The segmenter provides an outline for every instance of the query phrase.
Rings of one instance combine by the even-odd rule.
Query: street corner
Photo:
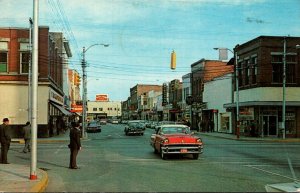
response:
[[[49,179],[48,176],[47,172],[41,169],[38,169],[38,178],[34,186],[33,184],[33,188],[32,186],[29,192],[44,192],[47,187]]]
[[[14,138],[10,141],[13,143],[25,144],[25,140],[20,138]]]

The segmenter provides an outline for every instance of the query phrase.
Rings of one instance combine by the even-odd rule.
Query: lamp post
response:
[[[82,97],[83,105],[82,122],[82,135],[83,139],[85,137],[86,119],[86,115],[87,91],[87,79],[86,66],[85,54],[90,48],[94,46],[99,45],[106,47],[110,46],[108,45],[110,44],[104,44],[100,43],[102,44],[94,44],[90,46],[87,48],[83,47],[82,58],[82,63],[83,81],[83,90]]]
[[[236,135],[238,140],[240,136],[240,125],[239,108],[239,84],[238,80],[239,82],[238,75],[238,58],[237,51],[235,51],[235,52],[230,49],[226,48],[213,48],[216,50],[224,49],[229,51],[234,55],[235,61],[235,74],[236,90]],[[237,46],[236,47],[237,49]]]

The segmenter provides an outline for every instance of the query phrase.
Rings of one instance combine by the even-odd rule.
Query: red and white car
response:
[[[150,143],[153,148],[155,153],[160,153],[162,159],[166,159],[166,156],[172,154],[191,154],[193,157],[193,159],[198,159],[199,155],[203,152],[203,144],[202,140],[198,136],[194,136],[189,127],[185,125],[162,125],[157,129],[155,134],[152,134]]]

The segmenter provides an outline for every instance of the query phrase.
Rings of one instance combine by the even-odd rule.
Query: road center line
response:
[[[278,176],[289,179],[294,181],[295,180],[291,177],[286,176],[276,173],[270,171],[255,167],[256,166],[246,165],[244,166],[248,167],[261,171],[269,174]]]

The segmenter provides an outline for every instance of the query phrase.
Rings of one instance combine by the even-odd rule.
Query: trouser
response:
[[[30,144],[31,140],[29,139],[24,139],[25,141],[25,145],[23,151],[25,154],[28,150],[29,153],[31,149],[30,148]]]
[[[78,149],[76,148],[70,148],[70,154],[71,152],[70,157],[70,162],[69,166],[70,168],[74,168],[77,167],[76,158],[78,153]]]
[[[9,143],[1,143],[1,163],[8,163],[7,159],[7,155],[10,145]]]

